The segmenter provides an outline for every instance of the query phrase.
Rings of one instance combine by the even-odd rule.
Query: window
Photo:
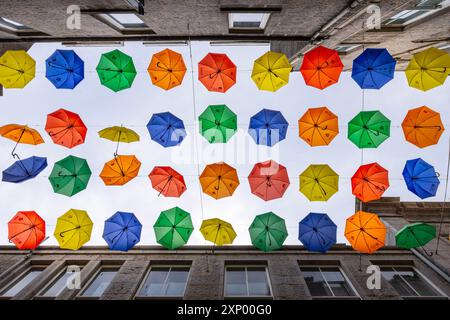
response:
[[[337,53],[344,54],[348,53],[360,47],[362,46],[359,44],[342,44],[340,45],[339,45],[334,49],[339,52]]]
[[[119,29],[144,29],[148,28],[146,24],[135,14],[131,13],[111,13],[109,14],[100,14],[99,17],[104,20],[110,23]]]
[[[13,297],[17,295],[19,293],[29,284],[34,280],[43,272],[44,268],[45,267],[33,267],[23,273],[15,279],[2,291],[1,296],[4,297]]]
[[[231,30],[235,29],[254,30],[258,30],[263,31],[265,28],[270,17],[270,13],[229,13],[228,15],[229,23],[229,27]]]
[[[8,19],[4,17],[0,17],[0,25],[4,27],[13,31],[18,31],[26,29],[32,29],[18,22]]]
[[[356,296],[355,290],[354,290],[338,266],[332,266],[328,267],[301,267],[301,271],[310,292],[313,297],[347,297]]]
[[[183,297],[185,290],[190,268],[189,266],[152,266],[143,285],[138,293],[138,297]]]
[[[404,26],[421,19],[442,9],[450,5],[450,0],[424,0],[414,7],[400,12],[387,20],[382,24],[385,26]]]
[[[50,285],[45,288],[40,295],[40,297],[50,298],[54,298],[58,296],[67,286],[68,282],[73,278],[70,278],[74,275],[75,271],[73,268],[68,269],[66,268],[62,273],[58,275],[54,281],[50,283]],[[80,269],[81,271],[81,267],[79,267]]]
[[[272,295],[266,266],[233,266],[231,267],[226,267],[225,284],[225,297],[271,297]]]
[[[92,281],[88,285],[81,293],[80,297],[85,298],[99,298],[106,290],[118,272],[118,268],[102,268]]]

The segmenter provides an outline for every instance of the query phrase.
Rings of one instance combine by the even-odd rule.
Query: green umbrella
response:
[[[226,143],[234,134],[237,130],[237,118],[236,114],[229,109],[226,105],[211,105],[199,116],[200,128],[200,134],[204,136],[210,143]]]
[[[257,215],[249,228],[250,237],[252,242],[254,246],[261,250],[265,252],[280,249],[288,235],[284,219],[275,214],[270,212],[259,215]]]
[[[72,196],[77,193],[85,189],[91,176],[91,171],[86,160],[84,159],[73,156],[69,156],[57,162],[56,162],[49,177],[50,182],[53,188],[54,192],[68,196]]]
[[[375,148],[377,147],[390,136],[390,120],[383,115],[380,111],[362,111],[348,123],[348,138],[356,145],[360,148]]]
[[[136,70],[133,61],[131,57],[116,49],[107,53],[102,54],[101,58],[96,69],[100,79],[102,85],[107,87],[116,92],[125,89],[130,88],[136,76]]]
[[[153,226],[157,242],[168,249],[176,249],[186,244],[194,229],[192,223],[190,214],[178,207],[173,208],[162,212]]]
[[[418,222],[411,224],[407,225],[397,232],[395,236],[396,240],[396,246],[409,249],[413,248],[422,247],[430,241],[436,237],[436,230],[434,226],[424,223]],[[427,255],[431,256],[433,254],[427,252],[424,250]]]

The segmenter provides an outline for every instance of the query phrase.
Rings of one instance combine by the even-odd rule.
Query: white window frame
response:
[[[11,31],[16,32],[26,31],[33,30],[33,29],[21,23],[5,17],[0,16],[0,26],[5,28]]]
[[[266,265],[252,264],[240,264],[236,265],[230,264],[225,266],[224,287],[223,285],[224,291],[223,295],[225,299],[246,299],[250,298],[263,299],[273,299],[273,292],[269,273]],[[245,268],[246,283],[247,289],[247,295],[241,296],[243,295],[226,295],[226,292],[228,268]],[[249,284],[248,279],[248,273],[247,268],[253,268],[256,267],[263,267],[265,271],[268,287],[269,287],[270,295],[250,295],[248,285]]]
[[[335,47],[336,52],[337,51],[341,54],[346,54],[361,47],[363,45],[359,44],[340,44]],[[339,47],[343,47],[347,48],[345,50],[339,49]]]
[[[134,24],[132,23],[128,24],[124,24],[122,23],[112,15],[116,13],[102,13],[97,15],[99,19],[105,21],[108,23],[112,25],[116,28],[122,31],[125,30],[145,30],[149,29],[149,28],[145,22],[134,13],[126,13],[135,15],[138,19],[142,21],[142,23],[138,23]]]
[[[414,7],[407,9],[401,11],[386,20],[383,25],[388,27],[391,26],[401,26],[403,27],[420,20],[445,8],[450,6],[450,0],[446,0],[434,8],[425,7],[421,7],[420,4]],[[409,20],[402,22],[395,22],[401,19],[401,14],[406,15],[409,13],[413,14],[414,11],[422,11],[422,13],[415,17]]]
[[[61,294],[64,289],[56,296],[45,296],[45,294],[52,286],[56,284],[57,281],[63,276],[67,273],[67,269],[72,265],[67,265],[62,268],[60,272],[58,272],[53,278],[48,281],[47,285],[44,286],[35,297],[35,299],[49,300],[53,300],[54,299]],[[85,265],[79,264],[80,265],[75,265],[80,268],[80,272],[84,267]]]
[[[79,292],[76,296],[75,299],[84,300],[97,300],[102,296],[84,296],[85,291],[89,288],[94,281],[95,281],[102,271],[113,271],[117,272],[113,279],[108,285],[105,289],[104,292],[108,289],[112,282],[119,272],[121,267],[121,265],[102,265],[92,277],[91,276],[88,282],[81,288]]]
[[[2,294],[4,294],[17,284],[25,277],[30,273],[30,272],[39,270],[41,273],[49,266],[47,265],[41,264],[37,264],[35,265],[31,265],[22,272],[16,276],[4,286],[1,288],[0,293],[0,299],[10,299],[14,297],[15,296],[5,296]],[[37,279],[38,276],[30,282],[20,291],[16,294],[18,294],[25,289],[24,288]]]
[[[270,12],[229,12],[228,15],[229,30],[260,30],[264,31],[270,18],[271,14]],[[235,27],[234,24],[235,21],[234,16],[236,14],[262,14],[263,16],[261,20],[260,25],[257,27]]]

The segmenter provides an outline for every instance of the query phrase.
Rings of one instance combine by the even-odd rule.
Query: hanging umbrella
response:
[[[300,192],[304,194],[310,201],[326,201],[333,195],[338,191],[338,186],[339,176],[327,165],[311,165],[304,171],[300,175]]]
[[[150,134],[152,140],[155,141],[164,147],[172,147],[181,144],[186,135],[185,127],[183,121],[168,111],[163,113],[157,113],[153,114],[150,120],[147,125],[147,128]]]
[[[444,51],[433,47],[431,47],[414,55],[407,67],[405,71],[409,86],[424,91],[426,91],[444,84],[445,81],[450,73],[450,55]]]
[[[280,141],[284,140],[286,137],[288,126],[289,125],[287,121],[284,117],[281,112],[273,110],[267,109],[263,109],[259,112],[251,117],[249,127],[249,134],[257,144],[264,145],[271,147]]]
[[[136,245],[140,240],[142,225],[137,218],[133,213],[117,211],[115,214],[105,221],[104,229],[103,234],[103,238],[106,242],[111,250],[127,251]]]
[[[209,195],[217,200],[221,198],[231,196],[239,184],[239,180],[236,169],[223,162],[217,162],[219,163],[210,164],[206,166],[199,178],[202,188],[203,192]]]
[[[237,69],[234,63],[230,60],[226,54],[213,53],[209,53],[198,63],[198,71],[199,73],[198,78],[201,83],[205,86],[208,91],[219,92],[224,93],[231,87],[236,83],[236,77]]]
[[[402,123],[402,127],[406,140],[415,145],[422,148],[432,145],[437,144],[442,134],[445,129],[439,113],[425,106],[409,110],[405,118]]]
[[[32,250],[36,249],[39,245],[45,238],[46,228],[45,221],[34,211],[20,211],[8,222],[8,237],[9,241],[15,244],[18,249],[23,250]]]
[[[87,128],[78,114],[72,112],[64,109],[60,109],[56,111],[47,115],[47,120],[46,124],[45,129],[55,144],[64,146],[68,148],[72,148],[80,144],[84,143],[87,131]]]
[[[338,117],[326,107],[321,107],[317,108],[309,108],[305,114],[298,120],[299,130],[299,136],[311,146],[321,146],[328,145],[335,137],[339,133],[338,122]]]
[[[37,144],[45,143],[38,131],[25,125],[12,124],[8,124],[0,127],[0,135],[6,138],[16,142],[16,143],[11,153],[14,157],[18,157],[15,151],[19,143],[34,145],[39,145]]]
[[[408,190],[415,194],[422,199],[423,199],[435,196],[440,183],[439,178],[439,174],[435,171],[434,167],[420,158],[416,158],[418,159],[407,160],[402,174],[406,183]]]
[[[115,142],[117,142],[116,149],[114,155],[118,156],[119,142],[130,143],[135,142],[140,140],[139,136],[134,130],[121,126],[114,126],[108,127],[103,129],[98,132],[99,137]]]
[[[225,105],[209,105],[206,109],[198,118],[200,123],[200,134],[206,138],[209,143],[225,143],[234,135],[237,130],[237,118],[236,114],[232,111]]]
[[[46,76],[53,84],[57,89],[74,89],[84,78],[84,63],[82,59],[72,50],[56,50],[46,61]]]
[[[387,49],[373,48],[368,48],[353,61],[352,73],[352,77],[357,84],[363,89],[379,89],[394,78],[394,76],[396,61],[390,54]]]
[[[376,148],[390,136],[390,120],[383,115],[380,111],[362,111],[348,123],[348,139],[354,143],[359,148]]]
[[[170,167],[166,166],[155,166],[149,175],[153,188],[159,192],[158,196],[162,194],[166,197],[180,197],[186,190],[186,185],[183,176],[179,173]]]
[[[304,219],[299,222],[299,234],[298,238],[308,251],[318,252],[322,252],[324,253],[330,249],[336,242],[337,227],[335,223],[331,220],[327,214],[321,213],[316,213],[310,212]]]
[[[137,73],[133,61],[131,57],[116,49],[107,53],[103,53],[96,69],[102,85],[107,87],[115,92],[130,88]]]
[[[281,88],[289,82],[289,78],[292,67],[288,59],[285,54],[280,52],[268,51],[263,55],[256,59],[254,63],[251,78],[255,83],[259,90],[274,92]]]
[[[352,188],[352,194],[362,201],[367,202],[380,199],[389,186],[388,171],[381,166],[377,163],[369,163],[371,164],[362,165],[351,178]]]
[[[425,223],[419,222],[406,225],[400,230],[395,234],[396,244],[399,247],[409,249],[421,247],[428,256],[433,256],[432,252],[428,252],[423,248],[427,243],[436,238],[436,228],[433,226]]]
[[[2,172],[2,181],[16,183],[24,182],[35,177],[47,167],[47,159],[44,157],[33,156],[28,158],[21,160],[16,161],[9,167]]]
[[[209,219],[203,221],[201,225],[200,230],[205,240],[212,242],[217,246],[221,246],[226,244],[230,244],[235,240],[236,234],[231,224],[227,222],[217,218]]]
[[[100,174],[100,176],[104,183],[109,186],[120,186],[124,185],[134,178],[138,175],[141,163],[134,155],[118,155],[109,161],[105,163],[103,168]]]
[[[306,84],[306,85],[314,87],[322,90],[331,85],[337,83],[343,68],[343,65],[337,51],[322,46],[318,46],[304,55],[302,64],[300,70]]]
[[[157,242],[166,248],[173,250],[181,247],[187,243],[194,229],[191,219],[191,215],[178,207],[175,207],[168,210],[162,211],[153,227]]]
[[[376,214],[359,211],[346,220],[345,233],[344,235],[354,249],[359,252],[371,254],[385,245],[386,227]]]
[[[70,197],[85,189],[89,181],[91,175],[91,171],[86,160],[84,159],[73,156],[69,156],[55,163],[52,171],[49,177],[49,180],[55,193],[63,194]]]
[[[248,229],[249,231],[252,243],[255,247],[265,252],[276,250],[281,248],[288,235],[286,227],[285,220],[272,212],[268,212],[263,214],[257,215]]]
[[[22,50],[7,50],[0,58],[0,83],[3,87],[8,88],[24,88],[35,76],[35,61],[26,51]]]
[[[64,249],[77,250],[82,247],[85,243],[89,241],[92,233],[93,223],[86,211],[82,210],[71,209],[63,215],[58,218],[54,233],[54,235],[59,244],[60,248]]]
[[[264,200],[267,201],[282,197],[290,184],[290,182],[286,167],[283,166],[272,160],[256,163],[248,177],[249,184],[252,193]]]
[[[152,81],[154,85],[166,90],[172,89],[174,87],[181,85],[186,72],[186,67],[182,55],[169,49],[166,49],[153,55],[150,63],[148,67],[148,72]]]

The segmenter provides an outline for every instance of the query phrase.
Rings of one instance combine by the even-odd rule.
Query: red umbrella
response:
[[[255,164],[255,165],[248,177],[249,185],[250,183],[251,192],[266,201],[281,198],[290,184],[287,169],[283,166],[272,160],[267,161]]]
[[[236,67],[234,63],[230,60],[226,54],[209,53],[200,61],[198,65],[199,71],[199,81],[210,91],[220,92],[224,93],[232,86],[236,83]]]
[[[18,249],[25,250],[33,250],[44,240],[45,236],[45,221],[34,211],[20,211],[8,222],[8,237],[9,241],[15,244]]]
[[[155,166],[149,175],[153,188],[159,192],[158,196],[162,194],[167,197],[180,197],[186,190],[186,185],[183,176],[179,173],[170,167],[166,166]]]
[[[87,128],[81,119],[78,114],[72,112],[64,109],[60,109],[56,111],[47,115],[47,120],[46,124],[45,129],[49,135],[52,139],[54,143],[64,146],[68,148],[72,148],[80,144],[84,143],[87,131]]]
[[[380,199],[383,194],[389,186],[388,171],[382,167],[377,163],[370,163],[372,164],[361,165],[351,179],[352,187],[352,193],[359,199],[364,202],[367,202]]]

